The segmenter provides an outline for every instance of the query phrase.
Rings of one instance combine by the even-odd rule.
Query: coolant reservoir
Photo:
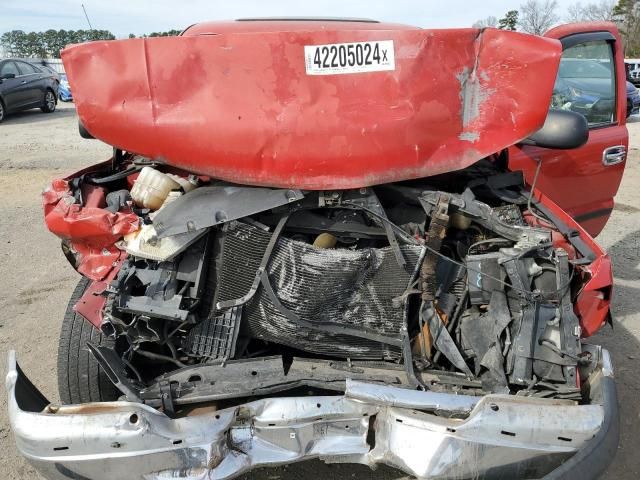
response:
[[[182,188],[180,184],[169,176],[150,167],[144,167],[141,171],[132,188],[130,193],[133,200],[138,206],[155,210],[159,209],[171,191]]]
[[[177,182],[182,188],[185,194],[186,193],[190,191],[196,187],[195,183],[193,183],[189,180],[185,178],[178,175],[172,174],[165,174],[173,180]]]

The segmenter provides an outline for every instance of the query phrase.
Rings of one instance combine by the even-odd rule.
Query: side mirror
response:
[[[3,75],[2,75],[1,79],[11,79],[15,78],[15,74],[13,73],[7,73]]]
[[[562,110],[550,110],[542,128],[521,142],[522,144],[554,149],[570,149],[577,148],[583,145],[588,141],[589,131],[587,120],[583,115],[572,111]]]

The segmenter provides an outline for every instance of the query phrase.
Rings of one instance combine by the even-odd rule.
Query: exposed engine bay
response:
[[[177,37],[86,43],[65,48],[61,55],[73,89],[81,135],[114,146],[112,159],[54,181],[43,193],[45,223],[62,241],[63,254],[82,277],[72,294],[59,330],[57,369],[60,404],[49,401],[20,369],[15,351],[8,352],[5,382],[9,417],[17,448],[46,479],[231,479],[255,469],[314,459],[330,463],[384,464],[417,478],[594,478],[610,465],[618,446],[618,410],[613,368],[608,350],[584,341],[608,322],[613,280],[610,257],[591,237],[604,225],[623,165],[610,169],[589,135],[589,124],[613,121],[611,98],[624,98],[622,76],[614,80],[621,95],[594,96],[557,84],[558,66],[569,44],[598,41],[611,52],[609,79],[622,62],[621,38],[613,24],[559,26],[542,37],[485,28],[435,30],[356,19],[250,20],[196,24]],[[615,129],[612,165],[624,161],[624,116]],[[570,180],[598,193],[598,202],[561,191]],[[369,65],[364,52],[380,52]]]
[[[581,282],[579,267],[591,262],[589,248],[530,195],[519,172],[501,171],[499,155],[464,170],[421,180],[343,191],[296,191],[233,185],[161,167],[144,158],[118,152],[108,170],[89,172],[68,184],[75,203],[87,202],[129,219],[130,231],[114,245],[123,254],[103,281],[94,281],[75,309],[115,341],[112,347],[88,344],[92,353],[124,397],[172,412],[181,405],[251,397],[302,388],[319,392],[344,391],[346,379],[476,395],[495,393],[580,400],[581,328],[572,303]],[[63,248],[75,267],[89,263],[72,241],[64,240]]]

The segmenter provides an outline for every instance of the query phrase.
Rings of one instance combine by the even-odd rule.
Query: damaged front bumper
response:
[[[10,421],[18,449],[46,479],[139,479],[150,480],[176,478],[197,480],[231,478],[257,467],[279,465],[314,458],[333,463],[387,464],[419,478],[509,478],[587,479],[597,477],[613,459],[618,441],[617,397],[608,352],[594,347],[597,365],[586,381],[591,404],[577,406],[573,402],[508,395],[487,395],[483,397],[416,391],[390,386],[347,381],[345,395],[267,398],[220,410],[204,406],[174,420],[146,405],[128,402],[96,403],[66,406],[51,405],[18,368],[14,352],[9,353],[6,382]]]

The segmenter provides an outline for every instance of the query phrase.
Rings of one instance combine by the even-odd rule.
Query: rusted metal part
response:
[[[428,249],[423,262],[420,275],[421,280],[422,298],[423,301],[434,301],[437,288],[436,277],[436,267],[438,256],[436,252],[440,251],[449,221],[448,209],[449,201],[449,196],[444,193],[440,193],[435,209],[432,213],[428,231],[426,235],[426,245]]]
[[[435,252],[439,252],[444,238],[449,221],[448,208],[449,200],[449,196],[443,193],[440,194],[434,211],[432,212],[428,231],[426,235],[426,241],[427,251],[423,262],[421,266],[420,277],[421,297],[423,302],[431,303],[435,310],[435,297],[437,288],[436,277],[436,268],[438,257]],[[432,336],[430,330],[429,323],[425,322],[421,327],[420,333],[414,341],[413,352],[421,354],[423,358],[431,358],[432,342]]]
[[[420,30],[394,26],[369,28],[364,24],[334,22],[325,28],[272,31],[226,32],[216,35],[199,35],[176,37],[93,42],[67,47],[62,54],[81,122],[93,135],[107,143],[186,170],[241,184],[319,190],[356,188],[438,174],[462,168],[522,140],[544,124],[560,56],[559,41],[509,31],[469,29]],[[393,41],[395,64],[394,70],[338,75],[306,75],[304,46],[365,41]],[[535,90],[521,88],[535,83]]]

